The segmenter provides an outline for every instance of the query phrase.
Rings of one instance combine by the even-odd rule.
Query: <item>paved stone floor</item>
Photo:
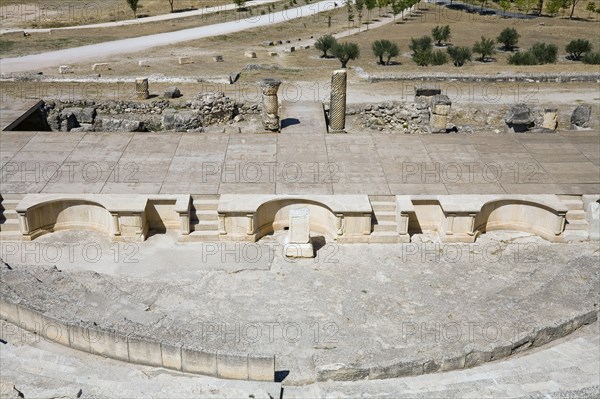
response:
[[[229,193],[316,194],[485,194],[504,193],[527,194],[592,194],[600,192],[600,135],[595,131],[566,131],[553,134],[493,134],[401,135],[377,133],[338,135],[303,133],[278,134],[136,133],[0,132],[0,144],[2,193],[175,193],[206,194]]]
[[[68,349],[56,344],[36,339],[33,335],[11,326],[2,325],[3,331],[12,331],[5,344],[0,344],[0,393],[3,398],[17,398],[20,392],[24,398],[74,397],[141,398],[281,398],[332,398],[355,397],[399,398],[597,398],[600,394],[600,332],[597,323],[586,326],[566,337],[506,360],[490,363],[471,369],[381,381],[324,382],[301,386],[291,386],[287,384],[219,380],[214,378],[188,375],[165,370],[128,364]]]

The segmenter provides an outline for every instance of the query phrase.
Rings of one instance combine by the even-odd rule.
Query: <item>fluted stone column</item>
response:
[[[137,78],[136,81],[136,95],[138,100],[145,100],[149,98],[149,86],[148,79],[146,78]]]
[[[263,79],[260,83],[262,91],[262,121],[264,129],[271,131],[280,131],[280,122],[278,112],[278,99],[277,95],[278,89],[281,83],[280,81],[273,79]]]
[[[345,133],[346,94],[347,80],[347,70],[345,69],[334,70],[332,77],[331,84],[329,120],[329,133]]]

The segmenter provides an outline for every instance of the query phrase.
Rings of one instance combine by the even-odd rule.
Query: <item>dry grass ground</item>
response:
[[[495,74],[499,72],[598,72],[599,67],[566,60],[564,46],[574,38],[588,38],[596,44],[595,51],[600,49],[593,36],[598,34],[597,25],[593,22],[542,17],[529,20],[506,19],[495,16],[484,16],[455,11],[450,14],[444,9],[423,5],[424,9],[403,21],[392,22],[379,28],[366,30],[363,26],[360,32],[341,40],[357,42],[360,46],[361,56],[358,60],[349,62],[349,66],[359,66],[372,74],[431,73],[438,72]],[[290,46],[302,39],[346,30],[348,25],[346,10],[342,7],[329,12],[236,33],[156,48],[150,53],[138,53],[106,59],[86,60],[85,64],[74,65],[75,74],[89,74],[91,64],[95,62],[110,62],[112,71],[104,72],[102,76],[132,76],[140,74],[163,74],[167,76],[186,76],[202,78],[227,77],[230,73],[243,70],[248,64],[259,64],[260,68],[252,68],[243,72],[242,80],[254,81],[262,77],[275,75],[284,79],[310,81],[327,79],[332,69],[339,67],[338,60],[320,58],[320,52],[313,48],[300,50],[293,53],[280,52],[276,57],[266,56],[273,48],[262,45],[263,41],[291,40]],[[555,64],[536,66],[512,66],[507,64],[508,53],[498,51],[495,62],[471,62],[458,69],[449,63],[441,66],[418,67],[411,59],[408,46],[410,38],[430,34],[432,27],[448,23],[452,28],[452,45],[470,46],[483,35],[494,39],[504,27],[515,27],[521,35],[519,46],[525,50],[538,41],[557,44],[559,51],[559,61]],[[90,31],[88,37],[66,32],[49,42],[31,42],[42,51],[46,45],[57,47],[65,41],[105,40],[109,31],[112,38],[116,38],[180,29],[195,22],[182,20],[118,29]],[[398,42],[402,54],[397,59],[399,65],[379,66],[371,51],[372,41],[385,38]],[[192,65],[177,65],[177,56],[189,56],[195,61]],[[22,38],[11,52],[17,52],[24,48],[32,49],[23,42],[31,38]],[[258,58],[252,59],[244,57],[244,50],[256,50]],[[148,59],[151,67],[142,69],[136,64],[139,59]],[[223,55],[226,62],[214,63],[211,57],[217,54]],[[56,70],[48,70],[43,73],[56,74]],[[331,27],[328,19],[331,14]]]
[[[175,31],[230,21],[250,16],[246,13],[229,10],[216,13],[212,13],[199,16],[181,18],[165,21],[144,23],[136,26],[126,26],[106,28],[99,28],[80,30],[53,30],[51,34],[47,33],[32,33],[29,37],[21,34],[10,34],[0,36],[0,49],[3,57],[14,57],[79,46],[114,40]],[[253,7],[253,15],[267,10],[267,5]],[[278,10],[283,7],[282,2],[272,3]]]
[[[133,13],[125,0],[71,0],[67,1],[51,0],[0,0],[0,4],[3,27],[38,28],[49,28],[74,25],[78,25],[125,20],[134,18]],[[170,13],[170,5],[168,0],[140,0],[138,6],[138,17],[159,15]],[[186,11],[232,3],[230,0],[174,0],[174,12]]]

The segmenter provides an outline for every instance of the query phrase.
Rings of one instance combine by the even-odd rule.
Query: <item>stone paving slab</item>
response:
[[[279,134],[141,133],[0,132],[2,167],[0,175],[3,193],[85,193],[208,194],[237,193],[294,194],[444,194],[451,193],[488,194],[590,194],[600,193],[600,135],[594,131],[567,131],[554,134],[490,134],[408,135],[375,133],[355,134],[318,134],[300,129],[291,131]]]

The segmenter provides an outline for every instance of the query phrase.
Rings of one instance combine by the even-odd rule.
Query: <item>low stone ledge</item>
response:
[[[127,339],[129,359],[130,362],[154,367],[163,367],[161,344],[160,342],[150,340],[144,337],[128,336]]]
[[[181,354],[182,370],[185,372],[213,376],[217,375],[217,352],[199,351],[193,349],[182,347]]]
[[[248,355],[242,354],[234,354],[218,351],[216,355],[217,369],[217,376],[220,378],[242,380],[247,380],[249,376],[248,369]]]
[[[273,381],[275,374],[275,356],[264,356],[249,354],[248,357],[248,379],[255,381]]]
[[[127,337],[122,336],[114,331],[101,329],[96,327],[97,328],[89,328],[90,353],[128,362],[130,361],[129,356]]]
[[[474,367],[490,361],[498,360],[521,352],[529,348],[543,345],[556,339],[562,338],[583,326],[597,321],[599,310],[592,310],[577,315],[563,322],[556,323],[550,326],[544,326],[528,333],[520,339],[509,343],[504,342],[495,347],[483,347],[469,346],[464,354],[451,355],[440,359],[430,359],[404,360],[383,365],[370,366],[353,364],[349,365],[339,363],[317,366],[317,381],[349,381],[363,379],[385,379],[433,373],[439,371],[448,371]]]
[[[181,345],[175,345],[165,342],[161,342],[161,348],[162,367],[165,368],[175,370],[182,371],[182,349]]]
[[[454,81],[463,82],[529,82],[533,83],[542,82],[569,83],[592,82],[600,82],[600,74],[596,73],[566,74],[516,74],[484,75],[456,74],[441,73],[435,74],[410,74],[368,75],[367,79],[369,83],[388,81],[400,81],[404,80],[413,82],[415,81],[439,81],[450,82]]]

